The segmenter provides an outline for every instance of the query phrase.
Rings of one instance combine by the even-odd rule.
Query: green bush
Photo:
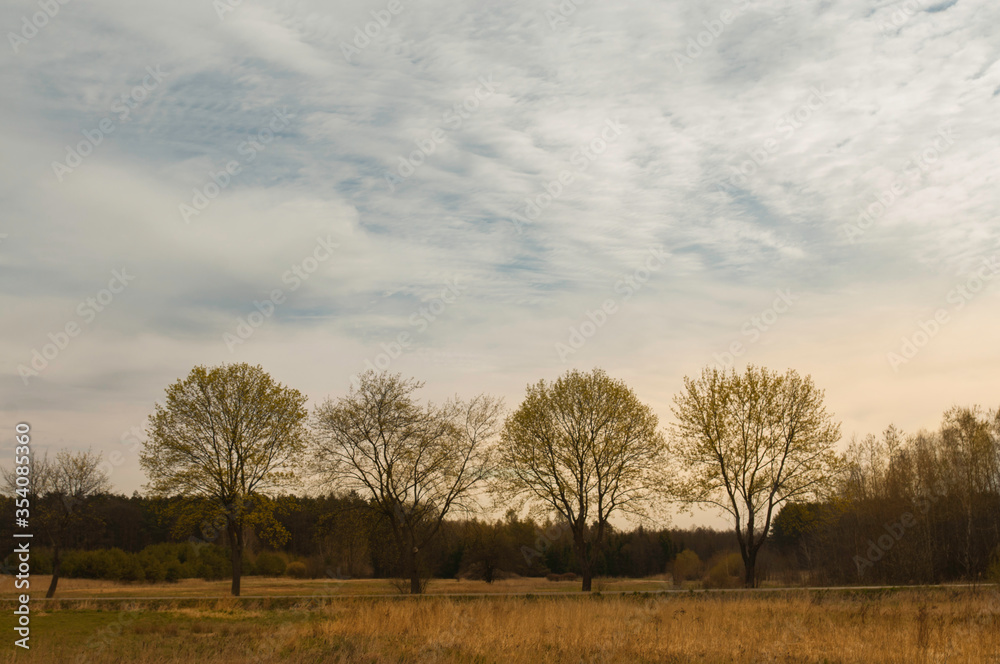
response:
[[[32,574],[37,574],[46,575],[52,573],[52,560],[50,551],[42,549],[33,551],[30,564]]]
[[[1000,584],[1000,546],[998,546],[993,555],[991,563],[987,571],[987,579],[993,583]]]
[[[166,577],[166,565],[158,559],[144,551],[139,554],[138,558],[142,566],[146,580],[153,583],[165,581]]]
[[[704,580],[704,587],[709,588],[734,588],[739,586],[744,573],[744,567],[741,555],[737,553],[731,553],[726,555],[714,556],[711,561],[708,572]]]
[[[286,568],[285,560],[278,553],[262,552],[256,558],[255,565],[257,574],[263,576],[280,576],[285,572]]]
[[[136,582],[145,580],[146,576],[145,571],[137,556],[127,554],[123,562],[122,567],[119,573],[119,581]]]
[[[217,580],[229,578],[232,569],[228,549],[215,545],[193,546],[187,543],[167,543],[150,546],[137,553],[129,553],[117,548],[87,551],[71,550],[63,553],[61,574],[67,578],[84,578],[123,581],[175,582],[185,578],[202,578],[208,580]],[[284,559],[280,554],[264,554],[264,565],[269,575],[281,575],[285,569]],[[51,560],[38,551],[37,558],[40,564],[36,567],[33,560],[33,572],[42,573],[51,572]],[[248,558],[244,558],[244,572],[250,575],[256,566]]]
[[[289,563],[285,569],[285,573],[295,578],[307,578],[308,572],[306,565],[302,562],[296,561],[295,562]]]
[[[183,567],[178,561],[166,563],[164,580],[168,582],[176,582],[183,578],[188,578],[183,576]]]
[[[226,550],[216,546],[203,546],[198,549],[198,568],[197,576],[206,580],[220,580],[229,577],[232,573],[232,564]]]
[[[678,554],[675,559],[673,565],[673,577],[675,585],[680,585],[682,581],[694,579],[699,577],[703,566],[701,560],[693,550],[687,549]]]

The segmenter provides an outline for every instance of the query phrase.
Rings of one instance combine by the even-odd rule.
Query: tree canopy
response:
[[[216,520],[227,531],[233,559],[232,595],[239,595],[241,557],[247,528],[256,527],[276,541],[288,536],[272,517],[277,504],[271,499],[276,491],[292,484],[296,478],[295,470],[301,463],[307,439],[305,397],[300,392],[277,383],[261,367],[240,363],[209,368],[197,365],[188,376],[167,387],[165,405],[156,404],[140,461],[149,479],[148,488],[157,496],[183,495],[201,499],[182,503],[189,519]]]
[[[834,423],[823,405],[824,392],[815,387],[810,377],[803,377],[791,370],[782,375],[761,367],[748,366],[743,374],[707,367],[697,379],[684,378],[684,390],[675,396],[673,411],[677,422],[672,426],[670,447],[674,473],[669,485],[674,498],[685,503],[714,505],[731,517],[745,567],[747,587],[754,587],[756,557],[767,536],[777,506],[787,501],[815,497],[832,485],[841,462],[833,447],[840,438],[839,424]]]

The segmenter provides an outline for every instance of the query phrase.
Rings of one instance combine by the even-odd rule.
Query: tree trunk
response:
[[[232,567],[232,577],[231,594],[236,597],[240,596],[241,589],[242,561],[242,554],[244,545],[242,528],[238,527],[233,520],[230,520],[229,527],[230,550]]]
[[[582,578],[582,592],[590,592],[592,588],[592,569],[590,557],[590,548],[584,538],[584,532],[574,532],[574,545],[580,562]]]
[[[51,582],[46,594],[46,598],[52,598],[55,594],[60,573],[61,563],[60,548],[56,545],[53,550],[53,562]]]
[[[757,554],[756,550],[751,549],[744,558],[745,570],[745,588],[756,588],[756,575],[755,570]]]
[[[415,546],[410,548],[409,555],[410,589],[410,593],[414,595],[423,593],[422,592],[421,582],[417,557],[418,555],[418,550]]]

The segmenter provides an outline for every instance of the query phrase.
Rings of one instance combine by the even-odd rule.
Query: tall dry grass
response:
[[[195,661],[207,664],[294,662],[298,663],[499,662],[505,664],[647,662],[805,662],[847,664],[1000,663],[1000,600],[996,591],[933,590],[876,594],[822,593],[687,595],[664,597],[496,597],[464,599],[442,597],[335,600],[326,606],[296,611],[246,611],[237,604],[206,601],[204,608],[140,613],[130,618],[114,637],[99,641],[85,661],[148,664]],[[53,641],[50,634],[38,640],[30,653],[18,653],[17,661],[71,662],[84,639]],[[83,612],[66,611],[61,618],[68,625]],[[44,616],[57,626],[61,611]]]

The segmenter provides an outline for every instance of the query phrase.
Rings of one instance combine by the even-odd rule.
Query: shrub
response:
[[[680,585],[682,581],[694,579],[699,577],[703,566],[701,560],[693,550],[687,549],[678,554],[675,559],[673,565],[673,577],[675,585]]]
[[[286,568],[285,560],[277,553],[262,552],[257,556],[255,565],[257,574],[264,576],[280,576],[285,572]]]
[[[989,567],[987,571],[987,576],[988,580],[994,583],[1000,584],[1000,546],[998,546],[994,553]]]
[[[183,578],[183,569],[180,563],[175,561],[168,563],[165,568],[165,575],[164,580],[168,582],[176,582]]]
[[[288,564],[285,568],[285,573],[295,578],[306,578],[308,571],[306,565],[302,562],[296,561]]]
[[[145,553],[138,554],[140,559],[146,580],[154,583],[164,581],[166,577],[166,573],[167,569],[165,564],[153,556]]]
[[[226,550],[216,546],[203,546],[198,549],[197,568],[197,576],[206,580],[221,580],[232,575],[232,565]]]
[[[31,573],[45,575],[52,573],[52,559],[49,551],[43,550],[32,551],[31,564]]]
[[[118,576],[119,580],[128,582],[141,581],[145,580],[145,571],[137,556],[128,554],[125,554],[125,556],[121,561],[121,567],[118,571]]]
[[[710,563],[709,569],[704,581],[704,587],[709,588],[731,588],[738,587],[744,574],[744,567],[740,553],[731,553],[713,557]]]

